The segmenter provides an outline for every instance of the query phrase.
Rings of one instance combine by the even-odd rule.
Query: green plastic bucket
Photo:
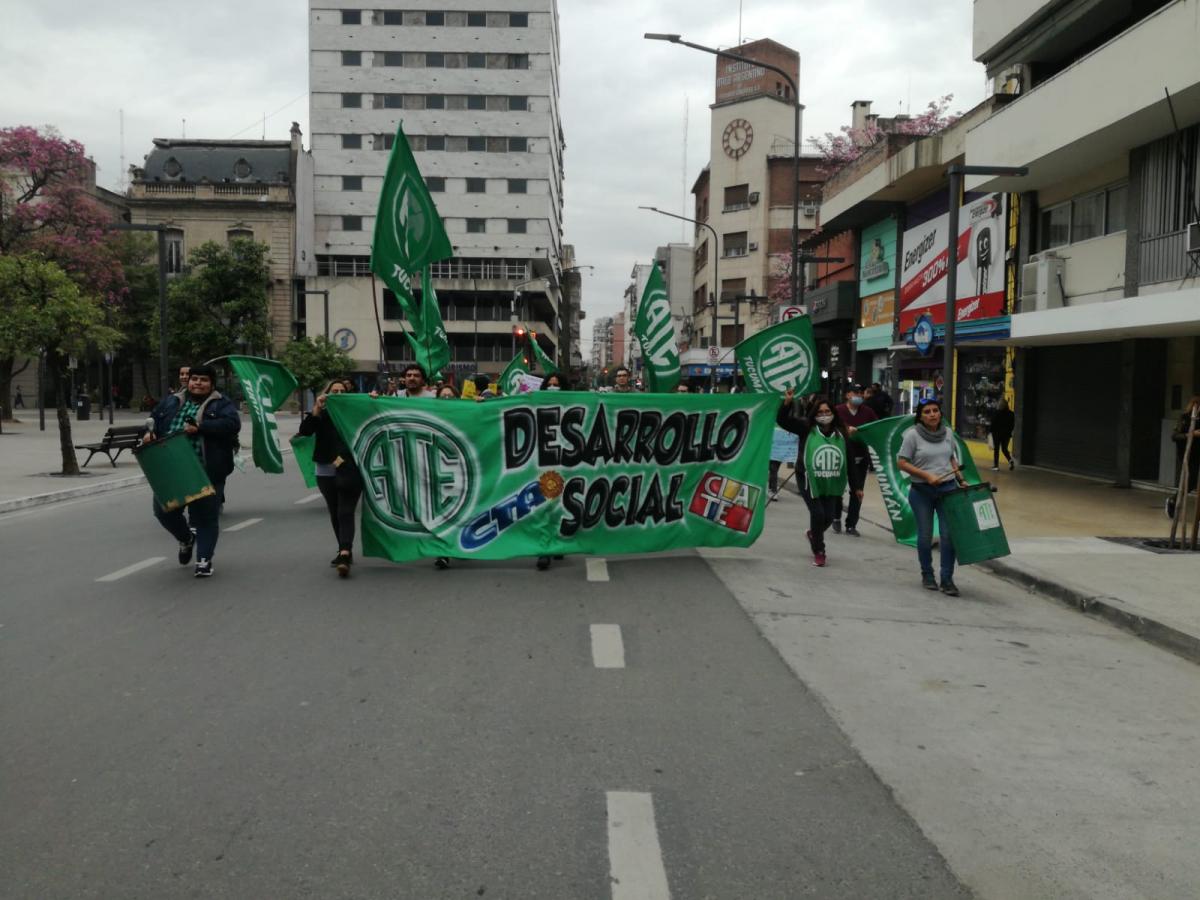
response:
[[[957,561],[962,564],[972,564],[1009,555],[1010,550],[997,506],[989,483],[985,482],[959,488],[941,497],[948,522]]]
[[[305,484],[310,490],[317,487],[315,464],[312,457],[315,444],[315,435],[296,435],[289,440],[293,450],[294,458],[301,473]]]
[[[216,493],[188,436],[183,432],[178,432],[135,449],[135,456],[160,506],[167,511],[173,511],[202,498],[212,496]]]

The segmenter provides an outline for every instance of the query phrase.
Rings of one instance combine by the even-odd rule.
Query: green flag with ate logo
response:
[[[545,353],[540,346],[535,336],[531,333],[529,340],[533,355],[542,371],[544,377],[559,373],[559,368]]]
[[[444,556],[471,559],[499,559],[573,553],[643,553],[698,546],[749,547],[763,530],[767,472],[777,399],[766,395],[601,394],[569,392],[533,392],[480,404],[342,394],[329,397],[326,407],[363,476],[362,543],[364,555],[401,561]]]
[[[513,395],[519,392],[523,376],[532,373],[529,363],[522,351],[507,365],[498,380],[498,387],[504,395]]]
[[[735,347],[735,357],[744,377],[747,391],[758,393],[785,393],[790,387],[798,395],[806,395],[818,390],[820,383],[820,371],[811,321],[807,316],[799,316],[770,327],[744,340]]]
[[[670,305],[661,271],[656,264],[651,267],[651,272],[645,287],[634,325],[634,333],[642,348],[646,390],[653,393],[674,391],[680,381],[680,368],[675,331]]]
[[[429,264],[452,256],[452,248],[435,205],[419,171],[401,126],[397,131],[379,201],[372,243],[371,270],[382,278],[399,297],[398,282],[408,285],[407,276],[414,276]]]
[[[283,472],[283,462],[275,413],[299,386],[296,377],[279,362],[263,358],[240,356],[228,356],[228,361],[241,386],[252,424],[253,462],[262,471],[279,474]]]

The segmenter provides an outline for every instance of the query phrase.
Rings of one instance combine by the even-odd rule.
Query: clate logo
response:
[[[979,530],[983,531],[1000,527],[1000,519],[994,501],[990,498],[974,502],[973,506],[976,519]]]
[[[837,478],[842,472],[844,456],[842,449],[834,444],[826,444],[816,449],[813,455],[813,462],[814,476],[822,478]]]
[[[434,222],[437,216],[422,192],[421,186],[411,173],[405,172],[400,176],[393,202],[394,237],[397,249],[403,261],[402,269],[411,270],[413,261],[425,259],[430,251],[435,237]]]
[[[440,420],[412,412],[398,412],[371,419],[358,434],[354,448],[354,458],[361,460],[366,502],[379,520],[391,528],[403,532],[437,532],[453,524],[464,511],[472,509],[478,485],[478,465],[464,436]]]
[[[754,511],[758,503],[760,488],[709,471],[703,476],[689,506],[690,512],[703,518],[742,533],[747,533],[753,521]]]
[[[810,352],[803,342],[791,336],[781,336],[768,343],[761,352],[760,362],[762,375],[768,387],[774,391],[783,392],[791,388],[798,388],[807,382],[814,367]]]

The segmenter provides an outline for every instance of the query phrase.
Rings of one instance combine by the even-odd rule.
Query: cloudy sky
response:
[[[126,162],[138,163],[158,137],[187,135],[194,138],[262,137],[265,114],[267,138],[286,139],[292,120],[308,132],[306,3],[299,0],[160,0],[150,5],[119,0],[0,0],[0,125],[55,125],[65,136],[82,141],[98,163],[100,184],[117,189],[122,175],[119,109],[124,109]],[[562,105],[566,142],[565,239],[575,245],[579,262],[596,266],[583,285],[588,318],[615,313],[634,263],[649,261],[656,246],[682,238],[680,223],[636,208],[643,204],[683,212],[685,192],[706,162],[714,57],[681,47],[642,40],[645,31],[675,32],[697,43],[728,48],[738,42],[739,0],[559,0],[562,35]],[[799,50],[805,139],[846,125],[851,100],[872,99],[877,113],[892,114],[909,104],[914,112],[938,95],[954,93],[953,109],[968,109],[984,98],[983,69],[971,59],[971,5],[963,0],[742,0],[742,39],[769,37]],[[684,109],[689,117],[684,178]],[[592,333],[584,322],[585,350]]]

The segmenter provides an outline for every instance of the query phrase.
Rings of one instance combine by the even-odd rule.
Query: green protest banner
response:
[[[278,361],[256,357],[228,356],[228,360],[242,388],[252,423],[253,463],[266,473],[283,473],[283,459],[278,437],[278,428],[275,413],[298,387],[297,378]]]
[[[737,344],[735,348],[735,358],[744,376],[747,392],[781,394],[791,387],[800,396],[815,392],[820,386],[820,370],[811,321],[807,316],[799,316],[763,330]]]
[[[675,330],[669,301],[661,270],[657,265],[653,265],[642,296],[633,330],[642,348],[646,389],[650,392],[673,392],[680,382],[680,364],[677,347]]]
[[[911,478],[898,468],[898,456],[904,433],[915,424],[912,415],[903,415],[872,422],[858,428],[855,437],[867,446],[873,463],[883,502],[897,542],[910,546],[916,546],[916,525],[908,499]],[[960,468],[967,483],[976,484],[982,480],[968,448],[959,435],[955,433]],[[933,532],[937,533],[936,517]]]
[[[313,489],[317,487],[315,464],[312,457],[315,446],[315,435],[302,436],[297,434],[290,439],[290,443],[293,449],[294,458],[300,471],[306,487]]]
[[[763,529],[766,476],[777,398],[752,395],[614,395],[573,392],[539,392],[475,405],[432,400],[331,395],[326,406],[363,476],[362,539],[364,554],[399,561],[441,556],[494,559],[573,553],[613,554],[656,551],[698,546],[750,546]]]

